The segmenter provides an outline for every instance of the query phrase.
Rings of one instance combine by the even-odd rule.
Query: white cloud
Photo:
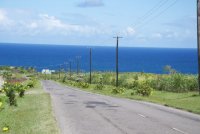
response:
[[[11,20],[9,20],[9,18],[7,16],[7,12],[5,10],[1,9],[0,10],[0,25],[6,26],[7,25],[11,24]]]
[[[40,19],[35,22],[37,23],[33,25],[37,25],[39,29],[43,29],[44,31],[59,32],[61,34],[67,35],[70,34],[80,34],[85,35],[86,33],[86,35],[90,34],[89,35],[101,33],[102,31],[96,27],[94,27],[86,25],[76,25],[64,22],[63,21],[59,19],[54,16],[50,16],[46,14],[40,14],[39,17]]]
[[[152,36],[152,38],[157,39],[162,39],[163,35],[160,33],[153,33]]]
[[[57,17],[46,14],[42,14],[34,15],[34,17],[32,19],[29,15],[26,19],[26,15],[25,17],[21,19],[17,19],[18,17],[16,16],[21,16],[21,13],[21,12],[15,12],[16,14],[14,18],[12,13],[11,18],[7,18],[7,14],[11,13],[4,10],[0,9],[0,29],[2,32],[6,32],[10,34],[27,35],[35,36],[44,34],[49,35],[61,35],[65,36],[70,35],[77,35],[86,36],[98,34],[103,34],[107,31],[101,30],[105,28],[102,28],[95,25],[92,26],[84,24],[80,25],[76,25],[65,22],[58,18]],[[23,13],[22,16],[24,15],[24,12],[22,12]]]
[[[123,34],[125,34],[127,36],[132,36],[136,34],[136,33],[135,29],[131,27],[127,27],[124,31]]]
[[[32,22],[32,24],[31,22],[29,26],[28,24],[28,28],[29,28],[33,29],[38,28],[38,24],[36,22]]]

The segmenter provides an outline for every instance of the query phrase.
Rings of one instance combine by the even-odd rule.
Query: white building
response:
[[[42,74],[51,74],[55,72],[55,70],[43,69],[42,70]]]

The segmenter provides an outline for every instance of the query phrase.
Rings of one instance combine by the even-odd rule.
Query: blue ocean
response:
[[[35,67],[39,71],[45,68],[57,70],[60,66],[65,69],[69,68],[64,64],[72,60],[72,69],[76,71],[76,57],[79,56],[80,62],[80,67],[81,71],[86,72],[89,70],[89,46],[78,46],[54,45],[20,44],[8,44],[2,43],[0,46],[0,65],[19,66],[30,67]],[[164,48],[141,48],[119,47],[119,72],[138,72],[159,73],[163,73],[163,66],[169,65],[173,68],[182,73],[193,74],[197,73],[197,49],[186,49]],[[115,71],[115,47],[92,47],[92,67],[93,71]]]

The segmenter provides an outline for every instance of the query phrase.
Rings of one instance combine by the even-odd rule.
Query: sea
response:
[[[116,47],[98,46],[92,46],[84,45],[86,46],[63,45],[52,45],[30,44],[18,44],[0,43],[0,66],[14,66],[33,67],[40,71],[43,69],[47,69],[56,70],[60,69],[69,70],[69,64],[71,61],[71,67],[74,72],[77,68],[77,62],[81,72],[89,72],[90,54],[90,47],[92,50],[92,71],[115,71],[116,65]],[[190,74],[197,74],[197,49],[187,48],[148,48],[126,47],[119,47],[119,72],[136,72],[155,73],[160,74],[165,73],[163,69],[165,65],[170,65],[172,68],[181,73]]]

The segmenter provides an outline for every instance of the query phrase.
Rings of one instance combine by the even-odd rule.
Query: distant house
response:
[[[43,69],[42,70],[42,74],[51,74],[55,72],[55,70]]]

